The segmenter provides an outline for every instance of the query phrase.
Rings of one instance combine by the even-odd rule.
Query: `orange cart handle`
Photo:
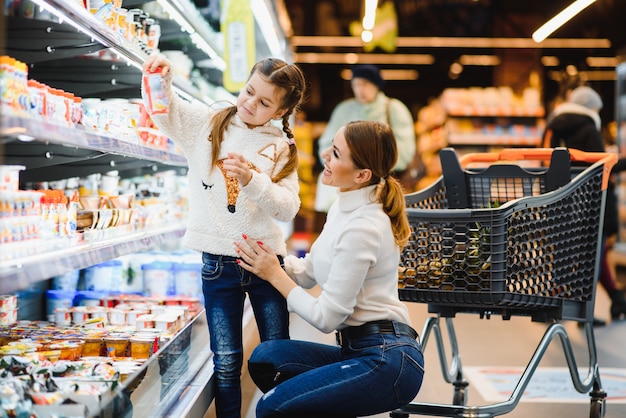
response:
[[[492,163],[500,161],[540,160],[549,161],[555,148],[506,148],[498,152],[476,153],[470,153],[460,157],[461,166],[465,167],[470,164],[475,162]],[[570,155],[570,160],[576,162],[585,162],[591,164],[602,161],[604,168],[602,187],[603,191],[607,187],[611,170],[618,160],[617,155],[613,153],[597,152],[586,152],[576,149],[568,148]]]

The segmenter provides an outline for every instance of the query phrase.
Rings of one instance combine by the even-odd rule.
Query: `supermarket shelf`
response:
[[[24,117],[3,115],[0,133],[2,139],[4,164],[25,165],[27,170],[20,175],[21,182],[52,180],[115,170],[122,171],[145,167],[150,173],[174,168],[186,168],[187,160],[183,155],[165,150],[155,148],[86,130],[82,127],[68,127]]]
[[[109,402],[105,403],[94,417],[129,417],[134,416],[154,418],[176,416],[194,418],[201,418],[213,399],[211,381],[213,374],[212,353],[209,349],[209,337],[205,311],[201,310],[189,323],[161,347],[158,352],[152,355],[141,368],[128,377],[114,392]],[[185,414],[172,413],[185,409]]]
[[[73,246],[66,245],[59,249],[11,259],[0,263],[0,293],[10,293],[27,288],[42,280],[74,270],[83,268],[103,262],[126,254],[150,250],[158,245],[167,244],[179,239],[183,236],[185,229],[183,225],[178,224],[166,227],[127,234],[121,234],[113,238],[98,240]]]

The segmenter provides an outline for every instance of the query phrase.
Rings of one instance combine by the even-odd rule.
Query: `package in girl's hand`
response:
[[[165,81],[161,73],[161,69],[157,68],[154,72],[144,74],[142,79],[143,85],[144,101],[148,114],[158,114],[167,113],[169,110],[169,104],[166,92]]]

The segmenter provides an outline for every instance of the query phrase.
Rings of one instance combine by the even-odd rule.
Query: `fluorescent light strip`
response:
[[[555,56],[542,56],[541,58],[541,62],[543,66],[548,67],[555,67],[559,66],[560,62],[559,58]]]
[[[466,38],[456,37],[397,37],[396,42],[396,47],[401,48],[423,47],[430,48],[490,48],[513,49],[547,49],[551,48],[560,49],[611,48],[611,41],[605,38],[591,38],[587,39],[569,38],[558,38],[548,39],[539,44],[528,38],[488,38],[470,37]],[[349,47],[360,48],[364,46],[360,37],[346,36],[293,36],[291,42],[295,48],[300,47]]]
[[[226,68],[226,64],[224,60],[215,52],[208,43],[201,35],[194,31],[190,36],[191,41],[200,49],[208,55],[213,61],[215,67],[223,72]]]
[[[618,63],[618,59],[615,57],[587,57],[586,62],[589,67],[616,67]]]
[[[275,26],[267,5],[264,0],[251,0],[251,7],[257,23],[261,31],[269,49],[273,57],[284,59],[285,57],[284,48],[282,48],[277,34],[276,33],[276,28],[278,25]]]
[[[175,21],[180,25],[182,29],[190,34],[197,32],[190,24],[182,15],[179,11],[174,8],[167,0],[157,0],[158,3],[170,17],[171,19]]]
[[[579,74],[581,78],[590,81],[615,81],[617,78],[616,72],[612,70],[593,70],[591,71],[581,71],[577,74]],[[561,81],[563,78],[563,73],[560,71],[550,71],[548,74],[549,78],[556,81]]]
[[[368,31],[372,31],[374,27],[375,23],[376,16],[376,12],[378,5],[378,0],[364,0],[364,5],[365,11],[364,16],[362,20],[362,25],[364,30]]]
[[[390,54],[340,53],[296,53],[293,60],[297,63],[324,64],[354,64],[358,63],[379,64],[430,65],[435,62],[434,56],[429,54]]]
[[[419,77],[419,72],[416,70],[408,70],[386,69],[382,69],[381,74],[382,78],[387,81],[396,80],[417,80]],[[352,78],[352,71],[349,69],[343,69],[340,74],[341,78],[346,81],[350,81]]]
[[[532,34],[532,38],[535,42],[540,43],[542,42],[555,31],[566,23],[583,10],[596,1],[597,0],[576,0],[571,4],[549,20]]]
[[[496,66],[500,64],[500,58],[496,56],[492,55],[461,55],[459,58],[459,63],[466,66]]]

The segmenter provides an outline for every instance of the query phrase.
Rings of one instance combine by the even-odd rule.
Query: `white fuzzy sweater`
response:
[[[287,253],[285,239],[281,229],[274,220],[286,222],[295,218],[300,206],[298,177],[296,171],[275,184],[271,180],[288,161],[289,147],[286,135],[279,128],[268,123],[263,126],[249,129],[236,114],[225,134],[218,159],[225,159],[230,151],[240,153],[254,166],[252,180],[243,188],[236,181],[227,186],[226,179],[218,166],[210,172],[211,144],[208,139],[210,131],[210,119],[214,111],[207,106],[187,102],[177,96],[172,90],[168,89],[170,108],[169,113],[152,115],[153,122],[179,146],[187,159],[189,168],[189,211],[183,244],[190,249],[221,255],[236,256],[234,242],[240,241],[243,233],[268,245],[278,254],[283,256]]]
[[[374,202],[375,186],[369,186],[353,191],[339,193],[338,199],[329,210],[327,220],[321,233],[313,245],[309,254],[302,258],[291,256],[285,258],[285,270],[299,286],[290,291],[287,301],[289,310],[296,313],[316,328],[326,333],[349,326],[357,326],[369,321],[382,320],[396,320],[410,325],[408,308],[398,297],[398,268],[400,257],[399,247],[395,244],[389,217],[384,212],[380,203]],[[315,297],[304,289],[317,285],[322,289],[319,297]]]

